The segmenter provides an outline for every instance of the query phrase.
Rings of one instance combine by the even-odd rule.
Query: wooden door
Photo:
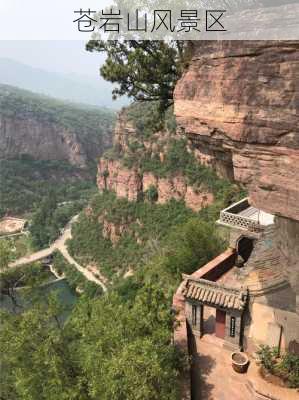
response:
[[[215,332],[217,337],[224,339],[225,335],[225,326],[226,314],[224,311],[216,309],[216,325]]]

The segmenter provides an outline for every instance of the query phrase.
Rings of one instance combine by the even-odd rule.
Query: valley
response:
[[[15,307],[1,309],[0,350],[2,357],[3,399],[8,400],[182,400],[259,399],[296,399],[299,384],[298,331],[299,256],[298,161],[298,88],[296,84],[299,58],[298,42],[270,41],[204,41],[170,44],[163,42],[108,43],[91,41],[88,45],[90,51],[106,51],[107,59],[101,68],[102,76],[119,86],[114,94],[128,94],[136,101],[117,112],[64,103],[0,84],[0,134],[2,199],[1,217],[21,216],[27,220],[20,237],[0,238],[1,300],[5,302],[8,296]],[[54,284],[64,285],[62,292],[45,290],[54,272]],[[30,299],[26,306],[16,307],[19,291]],[[64,301],[63,292],[71,301]]]

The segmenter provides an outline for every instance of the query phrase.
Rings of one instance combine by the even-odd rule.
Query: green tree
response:
[[[5,271],[8,267],[11,257],[11,251],[8,242],[4,240],[1,240],[0,243],[0,272],[1,272]]]
[[[38,248],[42,248],[50,245],[55,240],[56,240],[60,233],[62,228],[69,222],[70,218],[76,214],[84,205],[83,201],[78,201],[72,204],[68,204],[60,206],[58,204],[55,192],[49,192],[47,196],[42,201],[39,207],[35,212],[33,216],[30,228],[30,231],[32,238],[33,245]]]
[[[176,274],[187,273],[191,273],[203,266],[221,252],[225,246],[224,241],[216,234],[214,225],[203,222],[196,218],[190,220],[185,224],[175,229],[168,239],[168,250],[167,255],[169,268]]]
[[[20,315],[11,315],[4,312],[2,316],[3,325],[0,331],[1,369],[1,398],[9,400],[56,400],[60,399],[71,400],[84,400],[90,399],[87,393],[87,389],[83,374],[75,358],[75,353],[72,347],[75,343],[72,331],[62,325],[59,317],[62,311],[61,307],[55,298],[50,298],[48,303],[38,305]]]
[[[114,98],[124,95],[131,97],[137,101],[158,101],[160,105],[160,109],[164,110],[173,103],[173,93],[176,82],[181,75],[182,49],[182,44],[178,42],[167,43],[162,41],[137,40],[123,41],[124,42],[113,40],[106,41],[98,40],[90,40],[86,47],[88,51],[106,52],[107,58],[100,71],[103,78],[119,85],[113,91]]]
[[[35,212],[33,216],[30,228],[30,231],[32,238],[33,245],[37,247],[37,248],[41,248],[49,245],[53,234],[53,226],[51,222],[54,212],[57,207],[57,201],[55,193],[52,190],[42,201],[40,206]]]
[[[0,296],[5,295],[9,296],[11,300],[14,311],[18,307],[15,290],[16,284],[15,285],[16,280],[14,276],[12,279],[12,275],[11,271],[8,267],[11,260],[11,250],[9,244],[6,240],[0,240],[0,275],[1,273],[0,280]]]
[[[150,186],[146,192],[146,196],[148,200],[152,203],[156,202],[158,199],[158,191],[155,185],[150,185]]]
[[[85,309],[81,308],[74,316],[73,323],[76,331],[80,332],[82,339],[78,357],[84,364],[83,368],[89,378],[90,393],[94,399],[111,400],[156,400],[160,399],[173,400],[177,399],[177,387],[176,383],[180,361],[180,357],[175,348],[171,343],[171,333],[173,321],[170,311],[169,303],[162,290],[153,285],[149,284],[139,290],[133,302],[125,303],[116,294],[97,300],[90,308],[85,302]]]
[[[156,400],[160,399],[177,400],[177,383],[178,369],[182,361],[180,355],[171,342],[171,333],[173,321],[168,300],[162,290],[148,283],[138,293],[133,302],[124,302],[115,292],[105,297],[92,300],[83,297],[69,319],[63,325],[60,318],[63,309],[53,297],[47,302],[34,306],[20,315],[2,314],[3,325],[0,331],[0,345],[2,368],[2,398],[9,400],[99,400]]]
[[[212,224],[202,221],[197,218],[191,218],[187,223],[178,225],[168,236],[161,251],[154,255],[150,261],[146,264],[141,272],[145,280],[151,279],[161,286],[165,288],[171,295],[171,291],[175,289],[181,280],[181,274],[184,273],[188,274],[192,273],[203,266],[221,252],[225,247],[225,242],[219,237],[215,231],[214,222]]]

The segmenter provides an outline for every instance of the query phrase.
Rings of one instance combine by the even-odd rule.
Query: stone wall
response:
[[[299,314],[299,223],[291,220],[287,218],[280,217],[276,217],[275,221],[276,229],[275,245],[278,249],[281,255],[281,259],[283,260],[284,270],[292,289],[296,294],[296,308],[298,316]]]
[[[229,248],[224,252],[215,258],[210,262],[198,270],[194,272],[191,276],[196,279],[205,279],[211,281],[217,281],[224,273],[229,271],[234,265],[236,257],[236,253],[234,249]]]
[[[273,327],[276,327],[281,330],[281,334],[280,347],[283,351],[289,349],[298,349],[299,337],[298,329],[299,323],[299,319],[298,314],[275,307],[273,307],[267,304],[262,304],[254,299],[253,298],[249,306],[249,315],[245,321],[244,342],[245,350],[251,353],[256,351],[261,344],[266,344],[274,346],[279,346],[278,340],[274,336],[274,332]],[[275,296],[279,297],[280,293],[276,291]]]
[[[275,224],[268,227],[261,233],[252,237],[254,241],[254,247],[250,257],[243,267],[237,270],[235,279],[240,286],[248,287],[250,292],[250,301],[245,319],[244,344],[245,351],[255,352],[261,344],[274,345],[271,338],[274,326],[277,330],[281,330],[281,342],[274,344],[286,350],[299,342],[299,317],[296,306],[296,297],[298,302],[297,288],[298,282],[296,278],[298,273],[295,265],[298,260],[296,256],[297,252],[296,233],[297,222],[279,218],[275,218]],[[253,235],[240,230],[232,229],[230,239],[232,247],[236,247],[238,238]],[[285,246],[286,238],[289,242],[286,251],[292,261],[294,269],[290,271],[285,267],[291,263],[280,249],[280,245]]]
[[[191,400],[191,374],[189,362],[188,331],[187,321],[185,313],[185,301],[184,297],[181,293],[181,285],[178,289],[173,298],[173,309],[176,313],[176,321],[174,331],[174,345],[185,355],[186,359],[186,369],[181,372],[180,381],[180,387],[181,391],[180,398],[182,400]]]

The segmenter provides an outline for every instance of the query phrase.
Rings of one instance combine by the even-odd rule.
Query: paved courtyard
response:
[[[196,354],[193,358],[192,373],[192,382],[193,396],[194,400],[252,400],[252,395],[246,387],[247,380],[245,375],[239,374],[233,371],[231,364],[231,352],[226,350],[221,347],[221,341],[214,336],[210,335],[206,335],[201,339],[196,339],[193,343],[192,347]]]

